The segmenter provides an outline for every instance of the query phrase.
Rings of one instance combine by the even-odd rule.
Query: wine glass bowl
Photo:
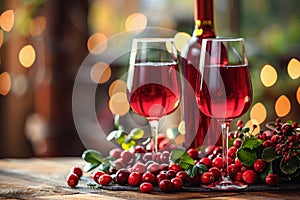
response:
[[[210,188],[215,188],[224,190],[245,188],[247,185],[232,181],[228,174],[228,164],[227,160],[228,144],[228,134],[230,123],[233,119],[240,117],[248,111],[252,102],[252,89],[247,57],[244,45],[244,38],[215,38],[213,39],[204,39],[202,42],[200,57],[199,69],[200,73],[197,78],[196,93],[196,97],[197,103],[201,111],[206,115],[217,120],[220,124],[222,128],[222,142],[223,150],[222,154],[223,162],[222,179],[214,185],[208,186]]]
[[[147,118],[150,124],[152,132],[153,153],[155,154],[158,150],[157,143],[157,133],[159,121],[160,118],[171,113],[176,110],[180,102],[181,92],[180,79],[177,61],[177,53],[175,48],[173,39],[169,38],[144,38],[140,39],[134,39],[132,45],[127,81],[127,87],[128,97],[132,110],[136,113]]]

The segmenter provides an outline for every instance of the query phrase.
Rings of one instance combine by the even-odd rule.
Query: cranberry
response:
[[[239,148],[240,148],[243,142],[243,140],[239,138],[236,138],[233,143],[234,147]]]
[[[119,148],[116,148],[112,149],[109,153],[109,155],[115,158],[116,159],[120,158],[122,150]]]
[[[179,171],[178,173],[177,171],[176,177],[180,178],[180,180],[181,178],[183,182],[187,181],[188,177],[187,173],[184,171]]]
[[[155,162],[151,163],[147,168],[147,171],[149,171],[154,174],[158,174],[160,171],[160,164],[159,164]]]
[[[156,180],[156,178],[154,174],[150,172],[145,172],[142,176],[142,182],[149,182],[147,183],[155,184]]]
[[[276,174],[268,174],[265,179],[266,183],[271,186],[278,185],[280,181],[280,180],[279,176]]]
[[[221,146],[217,146],[213,149],[213,153],[211,153],[215,156],[216,156],[222,153],[222,147]]]
[[[238,172],[234,175],[234,180],[240,182],[244,179],[242,178],[243,172],[240,171]]]
[[[99,184],[105,186],[109,184],[112,180],[112,177],[108,174],[104,174],[100,176],[98,182]]]
[[[163,163],[168,163],[169,161],[170,153],[167,151],[163,151],[160,156],[160,161]]]
[[[76,166],[75,166],[70,169],[70,173],[74,173],[75,174],[80,178],[83,174],[82,169],[80,167]]]
[[[196,176],[192,177],[193,178],[188,177],[189,181],[190,184],[194,186],[199,186],[200,184],[200,178],[201,180],[200,174],[196,174]]]
[[[294,129],[298,128],[298,123],[297,122],[293,122],[292,127]]]
[[[169,140],[167,139],[163,139],[158,145],[159,150],[166,150],[170,145],[171,144]]]
[[[142,159],[145,163],[152,160],[152,153],[148,152],[144,154]]]
[[[279,142],[280,136],[278,135],[273,135],[271,138],[271,142],[275,144]]]
[[[173,170],[169,170],[168,169],[167,174],[169,178],[170,179],[174,178],[176,176],[176,172]]]
[[[72,174],[69,174],[66,180],[67,184],[69,185],[67,186],[74,187],[78,184],[79,180],[79,177],[74,173],[70,173]]]
[[[130,175],[129,171],[127,169],[123,168],[123,169],[118,170],[116,174],[116,182],[121,185],[123,185],[127,184],[129,175]]]
[[[285,135],[292,133],[293,129],[292,125],[288,123],[286,123],[282,125],[281,128],[282,133]]]
[[[228,172],[230,176],[230,177],[234,177],[235,175],[239,170],[239,168],[234,164],[230,164],[228,167]]]
[[[162,190],[160,191],[167,192],[171,192],[173,189],[173,184],[170,180],[166,179],[162,180],[159,184],[159,188]]]
[[[156,177],[157,183],[160,183],[161,181],[169,178],[167,174],[165,173],[160,172]]]
[[[138,145],[134,147],[134,153],[146,153],[147,152],[144,147]]]
[[[119,158],[115,160],[114,163],[114,167],[117,171],[118,170],[125,167],[125,166],[124,162],[122,158]]]
[[[262,159],[257,159],[259,160],[256,160],[253,166],[255,171],[260,172],[264,171],[264,170],[266,166],[265,160],[264,162]]]
[[[274,143],[270,140],[266,140],[263,142],[263,146],[266,147],[273,147],[274,145]]]
[[[132,186],[136,186],[139,185],[139,184],[141,180],[141,174],[138,172],[134,172],[130,173],[130,174],[128,178],[128,184]]]
[[[199,155],[197,149],[193,148],[190,148],[190,150],[189,148],[187,152],[190,157],[194,160],[198,160],[199,159]]]
[[[228,151],[228,157],[235,158],[237,150],[237,147],[233,146],[229,148]]]
[[[240,169],[241,172],[243,172],[251,169],[251,167],[249,166],[242,165]]]
[[[216,168],[222,169],[223,167],[223,159],[221,157],[217,157],[213,159],[212,164],[213,167],[218,167]]]
[[[178,190],[179,189],[183,187],[183,180],[177,177],[176,177],[172,179],[171,180],[171,181],[173,184],[174,189]]]
[[[147,169],[145,165],[146,164],[140,163],[136,163],[132,168],[132,172],[145,173]]]
[[[234,164],[240,169],[242,165],[243,165],[241,161],[236,157]]]
[[[169,165],[165,163],[161,163],[163,164],[160,164],[159,170],[161,171],[168,170],[169,169]]]
[[[208,185],[214,182],[215,178],[216,177],[214,177],[212,172],[204,172],[201,176],[201,181],[204,185]]]
[[[199,162],[203,164],[208,168],[210,168],[212,164],[212,163],[211,159],[207,157],[203,157],[202,160],[201,158]]]
[[[153,190],[153,185],[151,183],[145,182],[141,184],[140,187],[140,191],[143,193],[151,193]]]
[[[243,181],[248,184],[252,184],[256,182],[257,176],[256,172],[253,170],[247,170],[243,172],[242,177]]]
[[[102,171],[95,171],[92,175],[93,180],[97,183],[98,183],[99,177],[104,174],[106,173]]]
[[[133,157],[133,155],[130,151],[124,150],[126,151],[122,151],[120,155],[122,159],[124,162],[125,163],[129,162]]]
[[[172,170],[176,172],[176,173],[183,170],[181,166],[178,164],[172,163],[174,164],[170,164],[169,166],[169,170]]]
[[[216,167],[212,167],[209,169],[209,173],[210,172],[213,174],[214,178],[215,182],[216,181],[221,177],[221,171]]]

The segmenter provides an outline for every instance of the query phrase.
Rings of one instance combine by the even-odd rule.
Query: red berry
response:
[[[136,163],[132,168],[132,172],[145,173],[147,169],[145,165],[146,164],[140,163]]]
[[[268,174],[265,179],[266,183],[271,186],[278,185],[280,181],[280,180],[279,176],[276,174]]]
[[[169,165],[169,170],[172,170],[176,172],[176,173],[183,170],[181,166],[177,164],[174,163]]]
[[[271,140],[265,140],[262,145],[265,147],[273,147],[274,145],[273,141],[272,143]]]
[[[154,174],[158,174],[160,171],[160,164],[159,164],[155,162],[153,163],[152,163],[147,167],[147,171],[148,171]]]
[[[108,174],[104,174],[100,176],[98,182],[99,184],[105,186],[109,184],[112,180],[112,177]]]
[[[146,153],[147,152],[144,147],[138,145],[134,147],[134,153]]]
[[[159,188],[162,190],[160,191],[167,192],[171,192],[173,189],[173,184],[170,180],[166,179],[162,180],[159,184]]]
[[[210,168],[212,164],[212,163],[211,159],[207,157],[203,157],[202,160],[201,158],[199,162],[203,164],[208,168]]]
[[[180,178],[180,180],[181,178],[183,182],[187,181],[188,177],[187,173],[184,171],[179,171],[176,175],[176,177]]]
[[[222,169],[223,167],[223,159],[221,157],[217,157],[213,159],[212,164],[213,167],[218,167],[216,168]]]
[[[199,159],[199,155],[197,149],[193,148],[190,148],[190,150],[189,148],[187,152],[190,157],[194,160],[198,160]]]
[[[120,158],[122,150],[119,148],[116,148],[112,149],[109,153],[109,155],[115,158],[116,159]]]
[[[169,176],[165,173],[160,172],[156,177],[157,183],[160,183],[161,181],[169,178]]]
[[[240,169],[243,164],[242,163],[238,158],[236,158],[234,164]]]
[[[239,172],[241,171],[237,172],[234,176],[234,180],[240,182],[244,179],[242,178],[243,172]]]
[[[233,143],[234,147],[239,148],[240,148],[243,142],[242,139],[238,138],[236,138]]]
[[[251,169],[251,167],[249,166],[242,165],[240,169],[241,172],[243,172]]]
[[[192,177],[193,178],[188,177],[189,183],[194,186],[199,186],[201,182],[201,179],[200,174],[196,174],[196,176]]]
[[[163,151],[160,156],[160,161],[163,163],[168,163],[169,162],[170,154],[168,151]]]
[[[219,179],[221,176],[221,171],[216,167],[212,167],[209,169],[209,173],[210,172],[213,174],[214,178],[215,181]]]
[[[72,173],[70,174],[69,174],[66,180],[66,181],[68,185],[68,186],[73,187],[74,187],[78,184],[79,180],[79,178],[76,174]]]
[[[253,166],[255,171],[260,172],[264,171],[264,170],[266,166],[265,160],[264,162],[262,159],[257,159],[259,160],[256,160]]]
[[[92,175],[93,180],[97,183],[98,183],[99,177],[104,174],[106,173],[102,171],[95,171]]]
[[[235,158],[237,150],[237,147],[233,146],[229,148],[228,151],[228,157],[233,158]]]
[[[248,184],[252,184],[255,183],[256,179],[257,179],[257,175],[255,171],[253,170],[247,170],[244,172],[243,173],[242,177],[244,182]]]
[[[176,177],[172,179],[171,180],[171,181],[173,184],[174,189],[178,190],[179,189],[183,187],[183,180],[177,177]]]
[[[125,150],[127,151],[122,151],[120,155],[122,159],[124,162],[125,163],[129,162],[133,157],[133,154],[129,151]]]
[[[176,172],[173,170],[169,170],[168,169],[167,174],[169,178],[170,179],[174,178],[176,176]]]
[[[140,191],[143,193],[151,193],[153,190],[153,185],[151,183],[145,182],[141,184],[140,187]]]
[[[128,170],[123,168],[123,169],[118,170],[116,174],[116,182],[121,185],[124,185],[128,183],[128,178],[130,174]]]
[[[228,167],[228,172],[230,176],[230,177],[234,177],[235,175],[239,170],[239,168],[234,164],[230,164]]]
[[[168,146],[170,146],[171,143],[170,142],[168,139],[163,139],[158,145],[158,149],[161,150],[166,150]]]
[[[142,182],[147,182],[153,184],[156,182],[156,178],[155,175],[150,172],[145,172],[142,176]]]
[[[152,157],[152,153],[148,152],[144,154],[142,159],[145,163],[152,160],[153,156]]]
[[[139,185],[139,184],[141,180],[141,174],[138,172],[134,172],[130,173],[130,174],[128,178],[128,184],[132,186],[136,186]]]
[[[80,178],[83,174],[82,169],[79,167],[75,166],[71,168],[70,173],[74,173],[75,174]]]
[[[204,185],[208,185],[214,182],[215,178],[216,177],[214,177],[212,172],[204,172],[201,176],[201,181]]]

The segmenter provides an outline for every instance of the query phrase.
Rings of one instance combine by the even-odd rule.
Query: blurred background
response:
[[[194,26],[193,17],[193,0],[62,0],[0,0],[0,140],[0,157],[62,156],[79,156],[85,148],[78,135],[74,123],[72,113],[72,91],[78,69],[88,54],[98,55],[105,51],[105,47],[95,50],[97,44],[104,44],[111,37],[121,32],[128,31],[138,28],[142,31],[145,27],[160,27],[177,31],[175,38],[178,45],[190,37]],[[254,99],[251,109],[242,119],[246,122],[260,124],[261,129],[265,128],[265,123],[272,121],[279,117],[300,122],[300,23],[299,0],[214,0],[215,24],[217,36],[234,36],[245,37],[249,59],[254,91]],[[113,130],[113,114],[127,115],[129,108],[127,104],[119,106],[116,100],[120,97],[117,92],[124,91],[124,82],[119,78],[127,69],[128,58],[126,56],[110,64],[103,62],[98,63],[91,68],[90,77],[98,86],[97,101],[101,102],[99,117],[107,121],[107,130]]]

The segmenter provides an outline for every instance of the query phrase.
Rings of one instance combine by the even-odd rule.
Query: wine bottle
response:
[[[199,73],[198,69],[202,39],[207,38],[212,38],[216,37],[213,20],[213,0],[194,0],[194,15],[195,27],[191,39],[187,43],[182,50],[182,72],[184,77],[183,90],[183,98],[184,116],[186,131],[185,138],[186,148],[198,148],[202,146],[219,145],[221,144],[220,135],[221,131],[220,126],[217,121],[208,117],[201,113],[195,99],[196,80]]]

